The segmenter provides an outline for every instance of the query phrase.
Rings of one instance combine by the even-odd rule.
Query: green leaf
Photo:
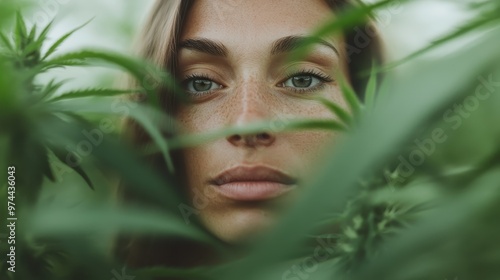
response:
[[[25,49],[23,51],[21,55],[23,57],[28,57],[33,54],[37,55],[37,59],[39,56],[40,47],[42,47],[35,42],[32,42],[30,41],[27,45]],[[38,59],[37,60],[34,62],[38,62]]]
[[[195,227],[186,224],[180,215],[175,215],[168,213],[151,210],[138,209],[132,207],[122,208],[112,207],[105,205],[94,205],[90,208],[78,208],[70,209],[64,208],[60,209],[56,207],[51,209],[43,208],[33,212],[27,221],[27,226],[31,234],[41,237],[59,237],[78,236],[119,230],[122,233],[143,233],[167,236],[182,236],[204,242],[213,242],[214,240],[206,234]]]
[[[486,211],[491,212],[500,200],[497,183],[500,178],[500,169],[493,167],[487,173],[477,177],[471,185],[471,188],[457,195],[448,195],[445,200],[439,202],[439,207],[422,218],[417,225],[408,229],[395,238],[384,243],[384,248],[383,252],[355,271],[350,275],[349,279],[358,280],[370,278],[375,279],[394,279],[399,278],[394,273],[393,267],[403,268],[411,264],[417,267],[423,266],[433,258],[429,254],[430,250],[435,252],[447,244],[452,245],[458,236],[468,236],[470,230],[474,228],[474,223],[486,215],[491,216],[490,221],[494,223],[494,216]],[[492,225],[496,232],[491,232],[492,236],[500,233],[498,226]],[[464,254],[463,259],[469,261],[468,255]],[[440,264],[441,269],[450,264]],[[453,269],[457,268],[453,265]]]
[[[47,35],[51,28],[53,23],[53,20],[47,24],[39,35],[36,41],[39,46],[40,44],[40,46],[44,43],[47,38]]]
[[[16,45],[17,49],[22,50],[24,49],[26,41],[27,35],[27,31],[25,23],[23,18],[20,12],[17,12],[16,17],[16,24],[15,33]]]
[[[59,159],[59,161],[69,167],[82,177],[90,188],[94,191],[94,187],[92,182],[90,178],[81,166],[77,165],[69,164],[66,160],[67,155],[75,156],[74,152],[70,151],[66,151],[54,145],[49,145],[49,148],[54,155]]]
[[[377,75],[375,62],[373,62],[372,65],[372,69],[371,73],[370,78],[367,85],[365,97],[365,103],[367,108],[371,109],[375,105],[375,101],[377,89]]]
[[[315,119],[303,119],[283,120],[277,119],[279,120],[261,121],[240,126],[234,126],[207,133],[188,135],[182,135],[175,138],[170,141],[170,149],[176,149],[186,147],[196,146],[210,142],[234,134],[251,134],[266,131],[274,131],[276,132],[302,130],[329,130],[346,131],[346,127],[335,120]]]
[[[169,153],[169,144],[161,132],[153,123],[150,118],[147,118],[145,114],[135,114],[135,118],[147,132],[152,138],[157,147],[159,147],[165,161],[170,172],[174,173],[175,169],[172,158]]]
[[[38,61],[41,53],[41,49],[46,38],[46,36],[49,30],[52,23],[51,21],[42,31],[38,37],[39,38],[35,38],[36,36],[36,31],[37,27],[35,24],[32,28],[28,39],[26,48],[22,51],[22,56],[25,57],[33,53],[34,52],[36,52]]]
[[[47,83],[44,88],[40,91],[40,95],[39,100],[43,100],[54,94],[56,91],[68,81],[68,79],[61,81],[56,83],[54,78],[51,81]]]
[[[172,133],[175,128],[167,126],[173,123],[175,126],[175,121],[163,112],[157,109],[150,107],[128,100],[119,100],[115,99],[111,101],[110,100],[100,99],[99,101],[91,100],[86,101],[82,100],[76,100],[67,99],[51,103],[46,109],[63,112],[90,113],[94,113],[110,115],[117,115],[121,117],[130,117],[139,123],[153,140],[156,145],[160,150],[170,171],[174,173],[175,169],[169,151],[169,144],[161,131]],[[159,124],[164,125],[164,129],[159,129]],[[123,110],[115,111],[116,108],[123,108]]]
[[[348,104],[353,113],[354,118],[358,118],[362,110],[362,104],[354,90],[351,86],[346,80],[343,75],[339,75],[338,81],[339,81],[340,88],[344,98]]]
[[[31,42],[35,41],[36,32],[37,30],[37,26],[35,25],[33,25],[27,38],[28,40],[26,41]]]
[[[43,63],[39,66],[44,69],[57,66],[64,62],[77,60],[80,61],[92,60],[117,66],[124,69],[129,73],[133,75],[136,80],[140,82],[138,86],[143,88],[147,93],[149,102],[154,106],[160,108],[157,92],[162,86],[172,89],[182,100],[187,101],[185,95],[180,93],[182,92],[173,78],[156,66],[138,59],[134,59],[121,54],[104,51],[97,51],[87,50],[78,52],[66,54]]]
[[[11,43],[9,39],[7,38],[3,32],[0,32],[0,39],[8,50],[11,50],[9,51],[14,52],[14,47]]]
[[[351,115],[343,108],[339,106],[339,105],[324,98],[318,98],[318,102],[319,101],[331,111],[343,122],[347,125],[350,125],[352,121]]]
[[[89,66],[89,63],[85,61],[76,59],[70,59],[66,60],[62,60],[60,61],[56,64],[46,65],[42,64],[38,66],[35,70],[39,71],[39,73],[42,73],[52,69],[69,67],[82,66]]]
[[[130,148],[110,134],[102,134],[101,140],[92,145],[92,158],[98,159],[98,164],[105,166],[118,174],[123,181],[127,183],[127,190],[137,196],[144,197],[153,203],[158,203],[164,207],[169,207],[178,211],[177,207],[181,198],[177,188],[171,185],[173,182],[167,182],[150,168],[144,164],[136,153]],[[88,125],[87,121],[79,121],[79,111],[76,109],[71,113],[77,116],[68,121],[55,114],[45,122],[40,124],[41,129],[44,133],[44,139],[53,146],[52,150],[60,149],[64,160],[73,154],[61,150],[70,147],[74,147],[83,141],[88,141],[82,133],[83,130],[94,131],[99,129]],[[61,105],[67,102],[62,101],[55,103],[51,103],[52,109],[60,112],[71,111],[70,106]],[[97,107],[102,106],[101,110],[109,114],[117,115],[108,104],[91,103]],[[80,100],[73,105],[79,105],[83,107]],[[56,105],[62,106],[60,110]],[[89,110],[96,108],[86,108]],[[103,103],[106,103],[103,97]],[[77,162],[72,165],[78,165]]]
[[[46,53],[41,59],[41,61],[45,61],[50,55],[54,53],[61,44],[68,39],[71,35],[85,26],[93,20],[94,19],[90,19],[90,20],[78,27],[72,30],[64,35],[59,39],[50,47]],[[46,27],[48,27],[51,25],[49,24],[50,25]]]
[[[44,148],[44,153],[42,154],[43,158],[42,162],[41,163],[41,170],[46,177],[51,181],[53,182],[55,181],[55,177],[53,173],[52,169],[49,162],[48,156],[48,152],[46,148]]]
[[[121,95],[134,92],[138,92],[140,90],[128,90],[106,89],[99,89],[94,89],[76,90],[63,93],[58,96],[48,100],[48,102],[54,102],[67,99],[82,98],[96,96],[104,97],[107,96],[114,96]]]

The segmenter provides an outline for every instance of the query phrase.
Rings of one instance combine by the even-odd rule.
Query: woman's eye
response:
[[[290,78],[283,83],[283,87],[288,87],[302,89],[314,88],[315,87],[322,83],[322,81],[318,78],[312,75],[298,75]]]
[[[208,79],[203,79],[197,78],[199,79],[192,79],[187,81],[186,86],[186,90],[190,92],[198,93],[202,92],[206,92],[221,88],[221,85],[218,84]]]

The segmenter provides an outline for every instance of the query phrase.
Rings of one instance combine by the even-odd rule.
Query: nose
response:
[[[272,112],[277,108],[273,108],[273,104],[277,104],[270,99],[270,95],[264,84],[259,82],[254,79],[249,79],[249,81],[240,85],[234,95],[231,101],[231,125],[243,126],[252,123],[262,121],[272,121]],[[238,133],[230,135],[226,138],[229,143],[237,147],[249,147],[270,146],[275,142],[276,136],[271,127],[269,128],[249,134],[238,134]]]
[[[264,147],[272,145],[274,142],[276,137],[272,134],[267,132],[261,132],[257,133],[245,135],[235,134],[228,136],[227,140],[233,145],[239,147],[253,147],[264,146]]]

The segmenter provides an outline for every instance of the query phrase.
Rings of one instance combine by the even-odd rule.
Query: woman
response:
[[[266,120],[284,122],[297,118],[331,119],[336,117],[315,98],[321,97],[346,107],[335,74],[340,72],[349,77],[354,88],[362,93],[365,81],[357,78],[357,74],[377,57],[377,37],[370,37],[367,45],[360,47],[355,45],[355,33],[373,29],[363,26],[343,35],[334,35],[316,40],[308,54],[299,61],[288,60],[291,52],[320,25],[333,17],[349,4],[344,0],[275,0],[230,1],[226,0],[158,0],[145,27],[140,47],[141,55],[166,69],[176,77],[188,98],[187,103],[177,101],[174,94],[165,91],[159,93],[164,109],[180,123],[184,133],[201,133],[236,125],[243,125]],[[185,218],[199,220],[208,231],[227,244],[239,244],[275,223],[283,206],[291,203],[306,183],[314,174],[314,168],[323,160],[322,155],[335,138],[335,132],[315,130],[282,132],[272,126],[266,130],[250,135],[235,134],[203,145],[178,151],[173,155],[179,168],[190,206],[180,209]],[[129,264],[136,266],[149,265],[183,265],[206,264],[212,253],[189,243],[175,243],[144,239],[130,243],[124,253]],[[131,126],[136,143],[145,142],[144,134],[137,126]],[[155,165],[163,174],[167,168],[157,159]],[[182,257],[182,252],[188,252],[187,256]]]

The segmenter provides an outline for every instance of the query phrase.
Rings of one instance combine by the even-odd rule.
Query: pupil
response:
[[[196,91],[207,91],[211,88],[212,82],[207,80],[195,80],[193,86]]]
[[[309,87],[312,83],[312,78],[309,76],[297,76],[299,77],[294,77],[292,81],[293,85],[296,87],[304,88]]]

